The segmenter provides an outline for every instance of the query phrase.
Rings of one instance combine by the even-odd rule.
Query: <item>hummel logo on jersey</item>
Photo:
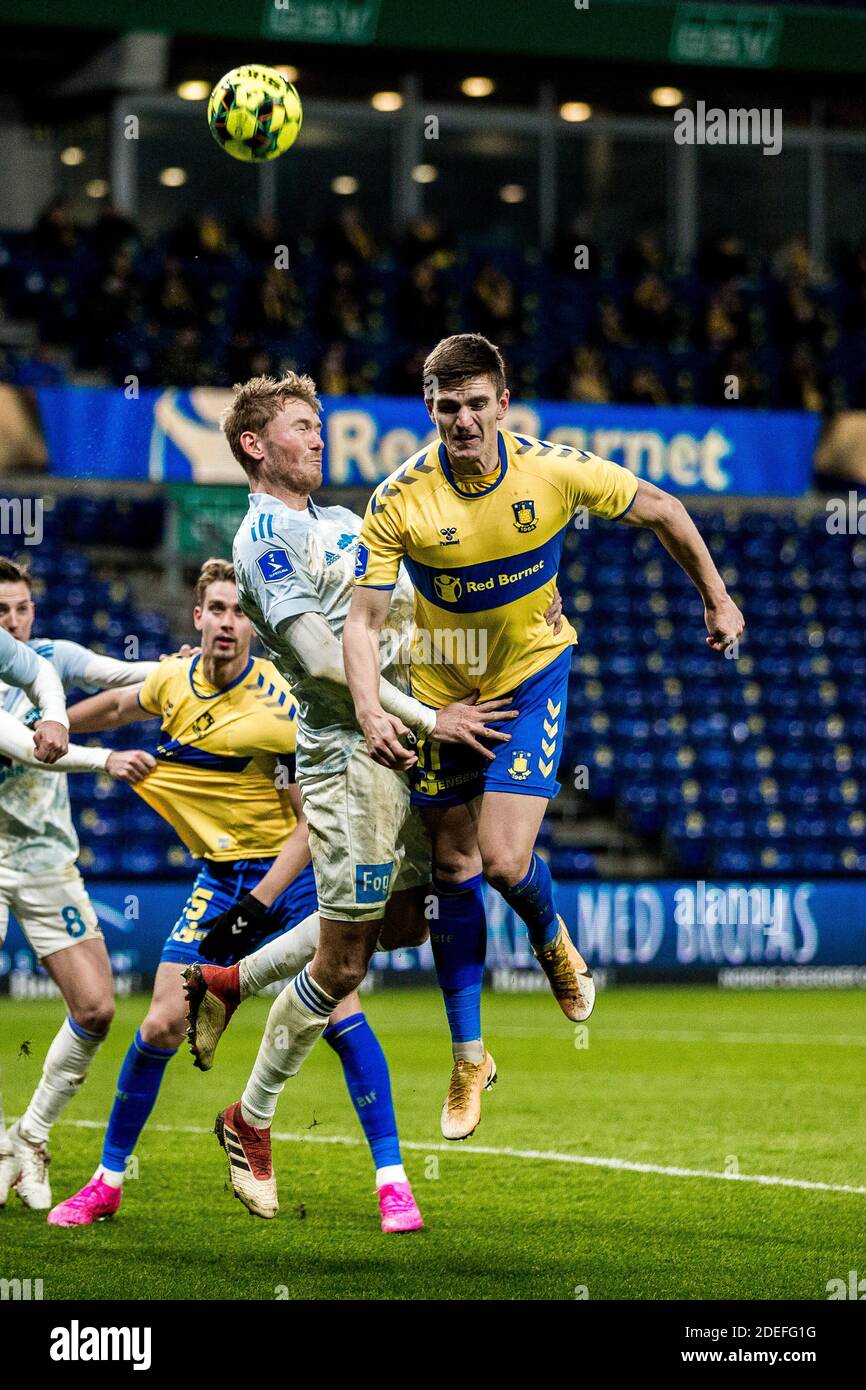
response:
[[[445,528],[440,528],[440,535],[444,538],[439,542],[441,546],[446,546],[460,543],[459,538],[456,538],[457,527],[447,527]]]
[[[266,583],[275,582],[286,579],[296,572],[290,560],[285,549],[273,549],[258,557],[256,562]]]
[[[248,921],[242,917],[238,917],[236,921],[232,926],[232,934],[238,935],[248,926]]]

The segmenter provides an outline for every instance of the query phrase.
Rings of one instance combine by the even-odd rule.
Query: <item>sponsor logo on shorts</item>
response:
[[[355,900],[357,904],[385,903],[388,897],[390,882],[394,866],[394,861],[377,864],[356,864],[355,869]]]

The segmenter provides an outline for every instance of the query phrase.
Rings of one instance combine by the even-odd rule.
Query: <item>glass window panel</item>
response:
[[[255,217],[258,205],[259,168],[233,159],[220,149],[208,130],[205,102],[185,104],[183,109],[148,110],[141,114],[136,152],[138,163],[138,219],[145,233],[152,235],[164,233],[181,221],[205,211],[214,211],[229,223]],[[159,182],[162,169],[178,167],[186,171],[187,181],[180,187],[166,187]]]
[[[805,149],[784,146],[777,156],[764,155],[759,146],[727,146],[698,147],[699,213],[700,238],[704,240],[733,229],[745,242],[748,250],[764,254],[770,253],[795,234],[808,232],[808,157]]]
[[[861,240],[866,229],[863,206],[866,195],[866,146],[860,149],[840,150],[829,150],[825,157],[826,229],[828,248],[832,249],[841,243],[856,244]]]
[[[397,114],[371,112],[369,108],[359,105],[357,113],[350,115],[328,113],[326,109],[305,109],[303,127],[296,144],[286,155],[275,162],[278,216],[297,232],[313,232],[324,222],[332,221],[347,202],[351,201],[358,206],[367,225],[378,238],[387,238],[392,224],[392,188],[395,144],[400,118]],[[331,184],[338,178],[354,178],[359,186],[351,196],[335,192]]]
[[[439,138],[422,141],[422,161],[437,170],[436,181],[423,185],[424,210],[436,216],[444,226],[458,231],[465,244],[526,246],[538,242],[538,176],[539,142],[536,136],[507,129],[507,117],[498,123],[494,113],[488,126],[461,130],[455,121],[440,120]]]
[[[614,255],[641,230],[650,229],[664,233],[667,202],[667,173],[670,151],[666,141],[629,138],[600,130],[587,132],[584,136],[560,134],[557,147],[558,188],[557,193],[558,228],[562,234],[574,230],[598,247],[603,256]]]

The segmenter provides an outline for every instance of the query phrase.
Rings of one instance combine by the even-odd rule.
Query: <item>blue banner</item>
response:
[[[683,975],[711,970],[752,972],[761,980],[771,971],[805,972],[818,968],[854,967],[857,981],[866,987],[866,884],[853,880],[767,882],[562,882],[557,887],[558,905],[576,944],[591,966],[626,981],[631,975]],[[189,883],[182,881],[155,883],[91,882],[89,888],[116,974],[134,980],[152,977],[164,942],[188,895]],[[488,967],[493,971],[537,970],[523,925],[497,893],[487,889]],[[37,965],[14,919],[0,957],[0,977],[32,977]],[[373,971],[434,970],[429,943],[425,947],[373,957]]]
[[[636,474],[668,490],[688,495],[799,495],[808,489],[821,418],[813,413],[531,402],[513,404],[505,423],[516,432],[582,448],[625,465]],[[244,477],[219,428],[220,413],[231,400],[231,391],[214,388],[138,390],[132,377],[127,388],[39,387],[39,407],[52,470],[59,475],[81,478],[121,478],[157,481],[244,484]],[[385,397],[330,397],[323,400],[326,447],[324,484],[373,487],[434,435],[422,400]]]

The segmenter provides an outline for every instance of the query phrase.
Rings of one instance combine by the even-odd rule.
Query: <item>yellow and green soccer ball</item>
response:
[[[302,122],[302,106],[296,89],[282,74],[270,67],[255,64],[238,67],[226,74],[213,89],[208,102],[208,123],[214,139],[231,157],[248,162],[262,162],[277,158],[293,145],[300,131]]]

